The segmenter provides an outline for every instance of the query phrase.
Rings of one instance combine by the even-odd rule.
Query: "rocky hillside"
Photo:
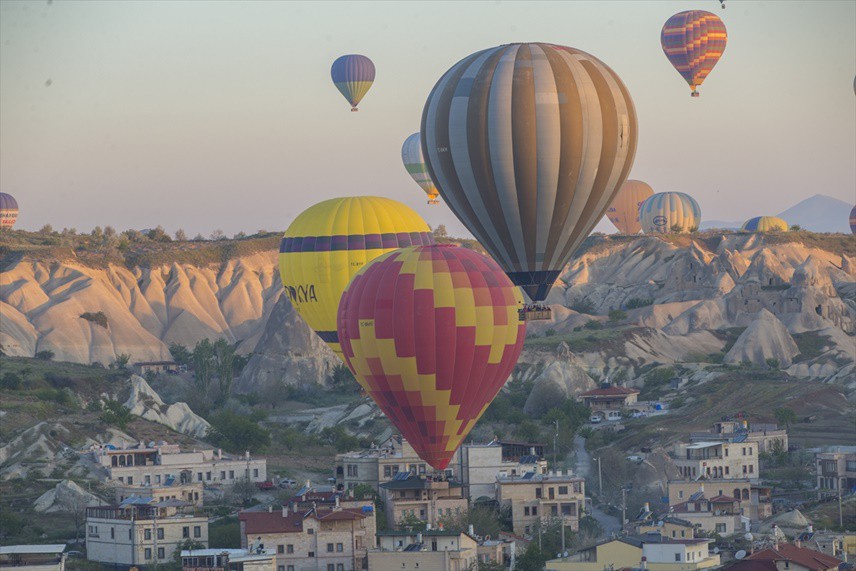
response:
[[[653,364],[722,362],[781,368],[794,377],[847,382],[853,375],[856,352],[856,237],[801,232],[776,235],[705,232],[693,237],[591,237],[582,253],[567,267],[548,301],[554,306],[554,320],[529,324],[529,339],[517,375],[546,378],[551,386],[544,394],[578,392],[616,374],[631,380]],[[80,253],[66,257],[27,250],[5,260],[0,285],[0,344],[7,355],[31,356],[42,350],[54,351],[57,360],[108,364],[120,353],[130,354],[132,361],[169,359],[168,345],[174,342],[189,346],[204,338],[226,338],[252,357],[234,388],[239,392],[261,392],[288,384],[325,383],[337,361],[324,344],[313,335],[281,294],[274,240],[266,239],[251,248],[237,248],[247,241],[224,241],[212,255],[211,246],[157,245],[154,251],[103,262]]]

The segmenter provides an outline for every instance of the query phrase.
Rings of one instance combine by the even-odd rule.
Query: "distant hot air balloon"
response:
[[[364,196],[326,200],[311,207],[299,215],[286,230],[280,246],[279,265],[282,282],[287,296],[303,319],[334,351],[341,359],[341,351],[336,333],[336,314],[341,295],[353,275],[366,264],[381,254],[405,246],[433,244],[433,238],[429,227],[416,212],[401,203],[385,198]]]
[[[622,234],[636,234],[640,232],[641,226],[639,219],[639,209],[642,203],[655,192],[647,183],[641,181],[628,179],[622,186],[607,210],[606,216]]]
[[[856,206],[854,206],[850,213],[849,220],[849,225],[852,233],[856,235]]]
[[[18,206],[17,202],[13,196],[7,193],[0,192],[0,229],[11,229],[14,225],[17,219],[18,213]]]
[[[644,233],[668,233],[676,231],[683,232],[698,228],[701,220],[701,211],[697,202],[687,194],[679,192],[665,192],[654,194],[644,202],[640,208],[640,220]]]
[[[691,87],[693,97],[699,97],[697,89],[702,83],[721,57],[725,49],[727,40],[727,29],[719,17],[709,12],[698,10],[679,12],[667,20],[661,31],[661,42],[664,53],[675,68]]]
[[[721,5],[721,9],[725,9],[726,8],[725,4],[725,0],[719,0],[719,1]]]
[[[771,216],[762,216],[760,217],[755,217],[748,220],[742,225],[742,230],[752,232],[762,232],[779,231],[786,232],[789,228],[787,222],[780,218]]]
[[[490,253],[515,284],[521,286],[533,301],[544,300],[565,264],[602,217],[632,167],[637,141],[637,116],[629,92],[615,72],[598,59],[574,48],[542,43],[507,44],[474,53],[457,63],[440,78],[428,98],[422,116],[423,149],[429,172],[449,208]]]
[[[407,138],[402,147],[402,160],[407,171],[413,179],[425,192],[428,196],[428,204],[439,204],[438,198],[439,193],[426,168],[423,157],[420,133],[414,133]]]
[[[338,312],[338,332],[346,362],[360,383],[422,459],[438,470],[446,469],[452,456],[509,377],[521,352],[525,335],[525,322],[520,320],[518,309],[523,303],[521,294],[494,261],[472,250],[450,245],[405,248],[377,258],[355,276],[342,297]]]
[[[356,54],[342,56],[335,60],[331,69],[332,80],[337,88],[352,106],[351,111],[358,111],[357,106],[370,88],[375,78],[375,68],[373,62],[365,56]]]

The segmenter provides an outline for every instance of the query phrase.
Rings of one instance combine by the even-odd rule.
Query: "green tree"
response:
[[[215,350],[213,345],[207,338],[197,342],[192,352],[192,359],[195,378],[197,385],[203,390],[205,395],[208,395],[211,380],[215,366]]]
[[[785,407],[775,409],[773,413],[778,423],[786,428],[791,424],[795,422],[797,418],[796,414],[792,408]]]
[[[169,351],[173,360],[178,364],[187,366],[192,364],[193,356],[186,346],[174,342],[169,345]]]
[[[227,400],[230,393],[234,375],[235,347],[228,343],[224,338],[220,338],[213,344],[215,364],[219,383],[220,395],[220,399],[223,401]]]
[[[441,224],[433,230],[433,234],[435,238],[448,238],[448,233],[445,225]]]
[[[180,228],[175,232],[174,236],[176,241],[187,241],[187,236],[184,230]]]
[[[516,433],[519,437],[528,442],[534,442],[540,439],[541,435],[541,432],[537,424],[535,424],[532,420],[526,419],[517,426]]]
[[[619,310],[611,310],[608,315],[609,321],[614,324],[618,323],[626,319],[627,315],[625,311]]]
[[[116,369],[125,370],[132,356],[128,354],[118,354],[115,359],[113,363]]]
[[[426,527],[426,522],[422,520],[412,512],[407,512],[404,516],[400,518],[396,524],[396,528],[400,530],[415,531],[424,531]]]
[[[270,432],[259,425],[257,419],[252,416],[241,415],[230,411],[221,411],[210,419],[211,426],[206,437],[213,444],[234,453],[238,453],[248,450],[255,452],[262,451],[270,445],[271,441]]]
[[[55,357],[55,353],[50,350],[42,350],[35,353],[34,357],[39,360],[50,361]]]
[[[780,365],[780,361],[778,359],[774,358],[766,358],[765,363],[769,369],[778,369]]]
[[[133,418],[129,410],[116,400],[110,399],[103,403],[102,408],[102,413],[100,416],[101,421],[106,424],[124,429]]]

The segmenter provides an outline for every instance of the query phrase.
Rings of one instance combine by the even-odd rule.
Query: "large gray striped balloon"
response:
[[[615,72],[590,54],[568,47],[539,43],[505,45],[477,52],[461,60],[441,77],[427,99],[422,118],[423,152],[431,176],[449,207],[505,270],[514,283],[522,287],[533,301],[544,300],[561,270],[606,211],[631,169],[637,145],[637,116],[629,92]]]

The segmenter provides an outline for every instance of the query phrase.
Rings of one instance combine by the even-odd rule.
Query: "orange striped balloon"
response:
[[[727,29],[719,17],[709,12],[700,10],[691,10],[678,13],[668,19],[661,31],[661,44],[665,55],[691,88],[693,97],[699,97],[697,89],[709,74],[724,53],[727,40]]]

